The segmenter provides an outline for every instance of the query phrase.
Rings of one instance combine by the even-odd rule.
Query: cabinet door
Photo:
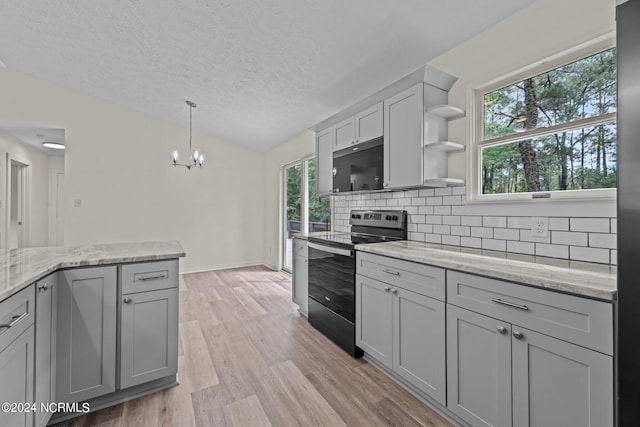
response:
[[[293,260],[293,281],[292,292],[293,300],[299,307],[300,312],[306,316],[308,312],[308,258],[298,255],[294,255]]]
[[[115,391],[116,341],[117,268],[113,266],[103,267],[81,268],[59,272],[58,279],[57,377],[56,400],[66,402],[80,402]]]
[[[513,361],[513,427],[529,426],[534,427],[557,426],[569,427],[596,426],[613,426],[613,358],[609,356],[544,335],[515,326],[512,327],[514,337],[512,341]]]
[[[333,157],[332,153],[334,141],[334,136],[333,129],[329,128],[318,133],[316,137],[316,150],[315,154],[316,176],[316,191],[318,195],[324,195],[332,193],[333,187]]]
[[[57,307],[57,272],[36,283],[36,317],[35,340],[35,401],[37,405],[56,402],[55,395],[56,373],[56,329]],[[52,414],[39,410],[34,413],[36,426],[46,426]]]
[[[124,295],[121,310],[121,324],[120,328],[121,340],[120,384],[122,389],[178,373],[177,372],[178,326],[178,288],[160,290]]]
[[[354,123],[355,127],[355,142],[358,143],[378,138],[383,136],[383,103],[381,102],[355,115],[355,119]]]
[[[33,402],[33,390],[34,378],[33,374],[34,358],[34,328],[32,324],[23,333],[4,349],[0,349],[0,402],[19,403]],[[32,412],[10,412],[0,411],[0,425],[21,427],[26,426],[32,426],[34,417]]]
[[[422,391],[429,395],[442,404],[446,403],[445,303],[407,290],[392,288],[393,300],[393,370]]]
[[[356,344],[369,355],[387,367],[392,368],[392,320],[392,300],[390,292],[390,286],[384,283],[358,275],[356,275]]]
[[[333,149],[332,151],[340,150],[350,146],[355,143],[355,131],[354,118],[353,116],[340,122],[333,126],[334,133],[335,137]]]
[[[423,185],[423,92],[423,84],[420,83],[384,101],[384,188],[401,188]]]
[[[447,308],[447,408],[473,426],[511,426],[511,328],[509,324],[495,319],[453,306],[449,304]]]

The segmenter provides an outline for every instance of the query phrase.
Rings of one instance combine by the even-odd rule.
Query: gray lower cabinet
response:
[[[120,332],[121,336],[120,355],[120,388],[123,389],[172,375],[177,374],[178,344],[178,287],[174,288],[128,294],[123,295],[121,310],[121,321]]]
[[[38,427],[46,426],[52,414],[51,412],[43,411],[41,405],[56,402],[55,396],[56,376],[56,333],[57,311],[57,273],[54,273],[36,283],[36,316],[35,339],[35,402],[38,406],[38,411],[34,412],[34,425]]]
[[[307,241],[303,239],[295,238],[292,241],[293,251],[293,259],[292,298],[293,302],[299,306],[299,310],[303,315],[307,316],[308,310],[308,250]]]
[[[452,305],[447,305],[448,409],[474,426],[561,426],[565,427],[598,426],[613,426],[613,358],[607,355]]]
[[[445,342],[445,303],[388,283],[375,280],[361,275],[356,275],[356,342],[365,352],[422,392],[444,405],[446,401]]]
[[[32,285],[0,303],[0,403],[6,402],[18,404],[33,402],[34,392],[34,286]],[[22,427],[33,425],[34,416],[32,412],[16,410],[19,408],[8,408],[16,411],[0,411],[0,425]]]
[[[56,401],[64,402],[80,402],[113,392],[116,385],[116,336],[117,314],[117,266],[112,266],[100,267],[76,268],[59,272],[58,281],[57,373]]]

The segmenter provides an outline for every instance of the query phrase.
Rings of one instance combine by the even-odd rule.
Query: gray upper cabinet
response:
[[[332,152],[335,139],[335,135],[332,128],[328,128],[317,133],[316,136],[315,159],[316,171],[316,191],[318,195],[326,195],[332,193],[333,187],[333,157]]]
[[[178,290],[177,279],[173,288],[128,294],[123,295],[121,307],[121,321],[120,325],[121,339],[120,362],[120,388],[123,389],[172,375],[177,374],[178,326]]]
[[[355,126],[354,117],[352,116],[340,122],[333,126],[333,131],[335,136],[333,150],[331,151],[337,151],[345,148],[350,146],[355,143]]]
[[[117,266],[78,268],[59,272],[58,285],[57,379],[56,400],[66,402],[80,402],[115,391],[116,378]]]
[[[355,143],[365,142],[373,139],[383,137],[383,103],[380,102],[355,115],[354,120]]]
[[[0,402],[19,403],[30,403],[34,401],[34,300],[34,286],[32,285],[0,303]],[[29,427],[33,425],[34,416],[32,412],[22,411],[8,412],[0,411],[0,426]]]
[[[55,402],[56,372],[56,334],[57,312],[57,273],[54,273],[36,283],[36,317],[35,340],[36,344],[35,351],[35,401],[37,405]],[[34,425],[38,427],[46,426],[53,413],[39,410],[34,413],[35,417]]]

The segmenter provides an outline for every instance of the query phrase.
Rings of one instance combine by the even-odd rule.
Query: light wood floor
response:
[[[80,417],[56,426],[297,426],[425,426],[442,427],[450,424],[365,361],[353,359],[310,326],[291,301],[291,281],[289,276],[260,266],[182,275],[180,281],[180,309],[179,386],[135,400]]]

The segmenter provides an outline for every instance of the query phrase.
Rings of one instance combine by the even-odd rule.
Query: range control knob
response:
[[[352,219],[355,219],[356,217],[355,213],[354,215],[353,213],[351,216]]]
[[[397,215],[393,215],[392,219],[394,220],[392,221],[397,221],[398,220],[398,216]]]
[[[361,219],[363,217],[359,214],[357,215],[356,216],[357,219]]]
[[[389,221],[393,218],[392,217],[391,215],[387,215],[386,218],[387,221]]]

